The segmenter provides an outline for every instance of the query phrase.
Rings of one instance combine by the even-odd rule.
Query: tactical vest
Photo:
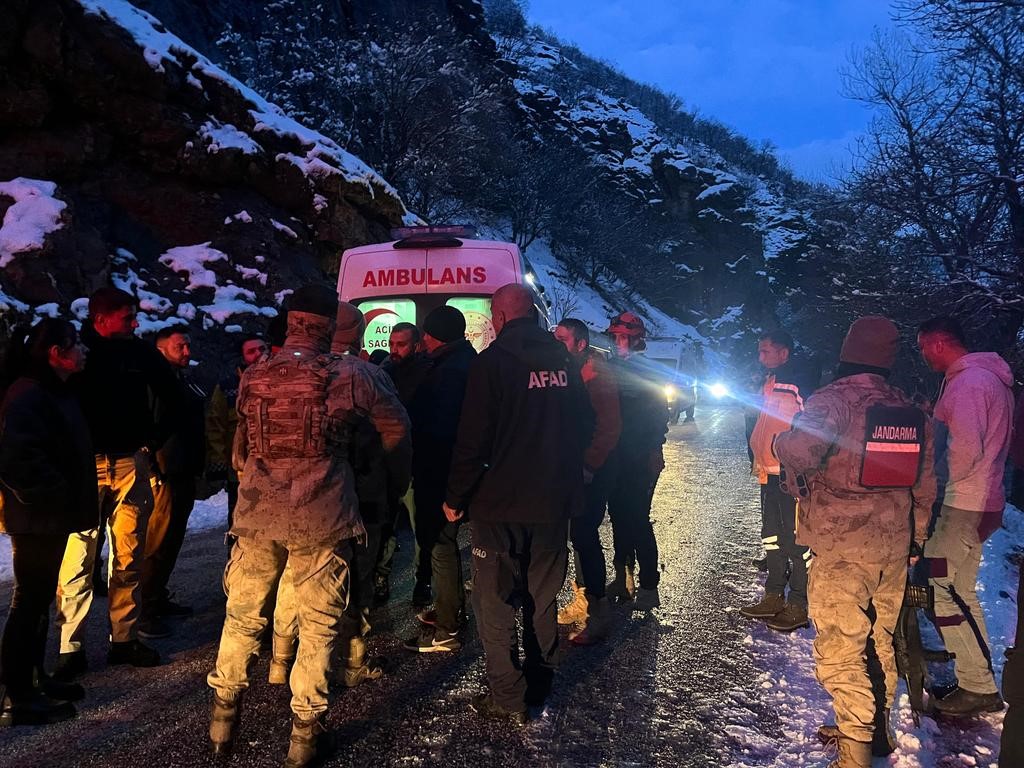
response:
[[[246,413],[249,455],[272,459],[311,459],[344,453],[349,437],[349,429],[345,423],[328,417],[326,404],[332,376],[330,356],[307,357],[279,355],[253,371],[248,381]]]
[[[875,405],[868,408],[866,416],[866,425],[860,481],[865,488],[909,488],[914,486],[918,479],[924,454],[925,424],[925,415],[920,409],[910,406]]]

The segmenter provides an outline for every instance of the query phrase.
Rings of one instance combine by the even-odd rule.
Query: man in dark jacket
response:
[[[83,324],[81,338],[90,350],[84,371],[69,380],[76,391],[89,426],[95,455],[101,509],[109,509],[110,564],[108,599],[112,641],[107,663],[153,666],[161,662],[158,653],[137,640],[137,625],[142,605],[141,579],[148,519],[154,505],[150,482],[154,457],[172,432],[179,413],[179,388],[171,368],[153,346],[135,337],[137,301],[131,294],[116,288],[100,288],[89,299],[89,319]],[[92,572],[97,553],[98,529],[71,534],[61,570],[56,624],[61,630],[60,656],[56,672],[61,679],[71,679],[85,670],[84,622],[93,598]],[[155,418],[150,398],[166,404],[160,419]]]
[[[170,628],[162,619],[169,616],[185,616],[192,613],[191,608],[172,601],[167,586],[186,535],[188,520],[195,502],[197,478],[204,472],[206,451],[205,421],[206,393],[187,373],[191,359],[191,339],[186,325],[175,325],[159,330],[155,346],[174,371],[179,387],[180,417],[171,436],[157,453],[157,465],[161,480],[154,488],[154,507],[148,523],[142,576],[143,608],[138,629],[139,636],[146,638],[166,637],[171,634]],[[165,403],[157,402],[157,410],[163,410]]]
[[[606,592],[609,598],[625,601],[637,598],[637,610],[648,610],[660,605],[658,587],[660,579],[657,544],[650,515],[654,490],[664,465],[662,446],[668,430],[668,415],[660,377],[640,353],[646,348],[646,331],[642,318],[631,312],[624,312],[612,319],[607,332],[613,341],[612,369],[615,374],[619,390],[622,427],[617,447],[610,461],[614,462],[615,481],[609,495],[608,508],[613,527],[615,579]],[[639,565],[639,591],[635,590],[634,565]]]
[[[583,382],[566,349],[538,324],[530,291],[513,283],[498,290],[492,300],[492,319],[498,338],[475,360],[470,372],[444,510],[448,521],[460,520],[469,510],[473,521],[473,607],[485,653],[490,694],[475,697],[473,707],[480,715],[525,721],[527,705],[541,702],[549,690],[558,655],[556,598],[566,575],[568,520],[582,512],[584,468],[583,457],[590,435],[591,415]],[[523,610],[525,660],[520,662],[515,615],[517,603]]]
[[[431,311],[424,320],[424,342],[432,366],[417,389],[409,410],[413,437],[413,484],[416,512],[416,535],[420,550],[420,560],[430,562],[435,598],[435,610],[422,612],[419,617],[425,629],[405,643],[406,649],[421,652],[440,652],[460,650],[459,632],[465,608],[465,596],[457,537],[458,522],[446,520],[442,508],[462,407],[469,367],[478,354],[465,337],[465,318],[458,309],[444,305]]]

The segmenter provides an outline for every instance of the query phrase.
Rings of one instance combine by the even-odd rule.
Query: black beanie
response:
[[[465,338],[466,323],[464,315],[456,308],[445,304],[431,311],[426,317],[423,324],[423,331],[444,344]]]
[[[311,284],[301,287],[290,295],[288,302],[288,312],[302,312],[327,317],[334,320],[338,309],[338,296],[334,289],[318,284]]]
[[[895,363],[899,342],[899,333],[893,321],[881,316],[865,316],[856,320],[850,327],[841,349],[840,356],[841,363],[852,364],[890,370]]]

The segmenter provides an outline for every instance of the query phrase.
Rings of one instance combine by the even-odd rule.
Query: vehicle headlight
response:
[[[720,399],[729,396],[729,390],[727,386],[721,382],[715,382],[708,388],[713,397]]]
[[[666,399],[670,401],[676,399],[677,391],[675,386],[671,384],[668,384],[663,387],[663,389]]]

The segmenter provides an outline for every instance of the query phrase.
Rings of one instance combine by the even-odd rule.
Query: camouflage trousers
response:
[[[871,741],[877,712],[893,707],[898,679],[893,642],[893,637],[904,595],[907,576],[906,560],[888,563],[850,562],[833,552],[823,556],[816,556],[811,564],[808,583],[809,615],[814,623],[817,635],[813,646],[817,678],[832,698],[837,727],[846,737],[858,741]]]
[[[291,574],[290,587],[294,592],[298,633],[298,649],[290,678],[292,712],[307,717],[325,711],[328,705],[328,680],[332,655],[337,640],[339,625],[348,601],[350,542],[346,541],[334,546],[291,546],[287,543],[239,537],[235,543],[224,574],[224,586],[227,597],[226,615],[215,667],[208,677],[208,683],[221,698],[232,700],[248,687],[250,666],[257,655],[267,622],[265,610],[287,566]]]

